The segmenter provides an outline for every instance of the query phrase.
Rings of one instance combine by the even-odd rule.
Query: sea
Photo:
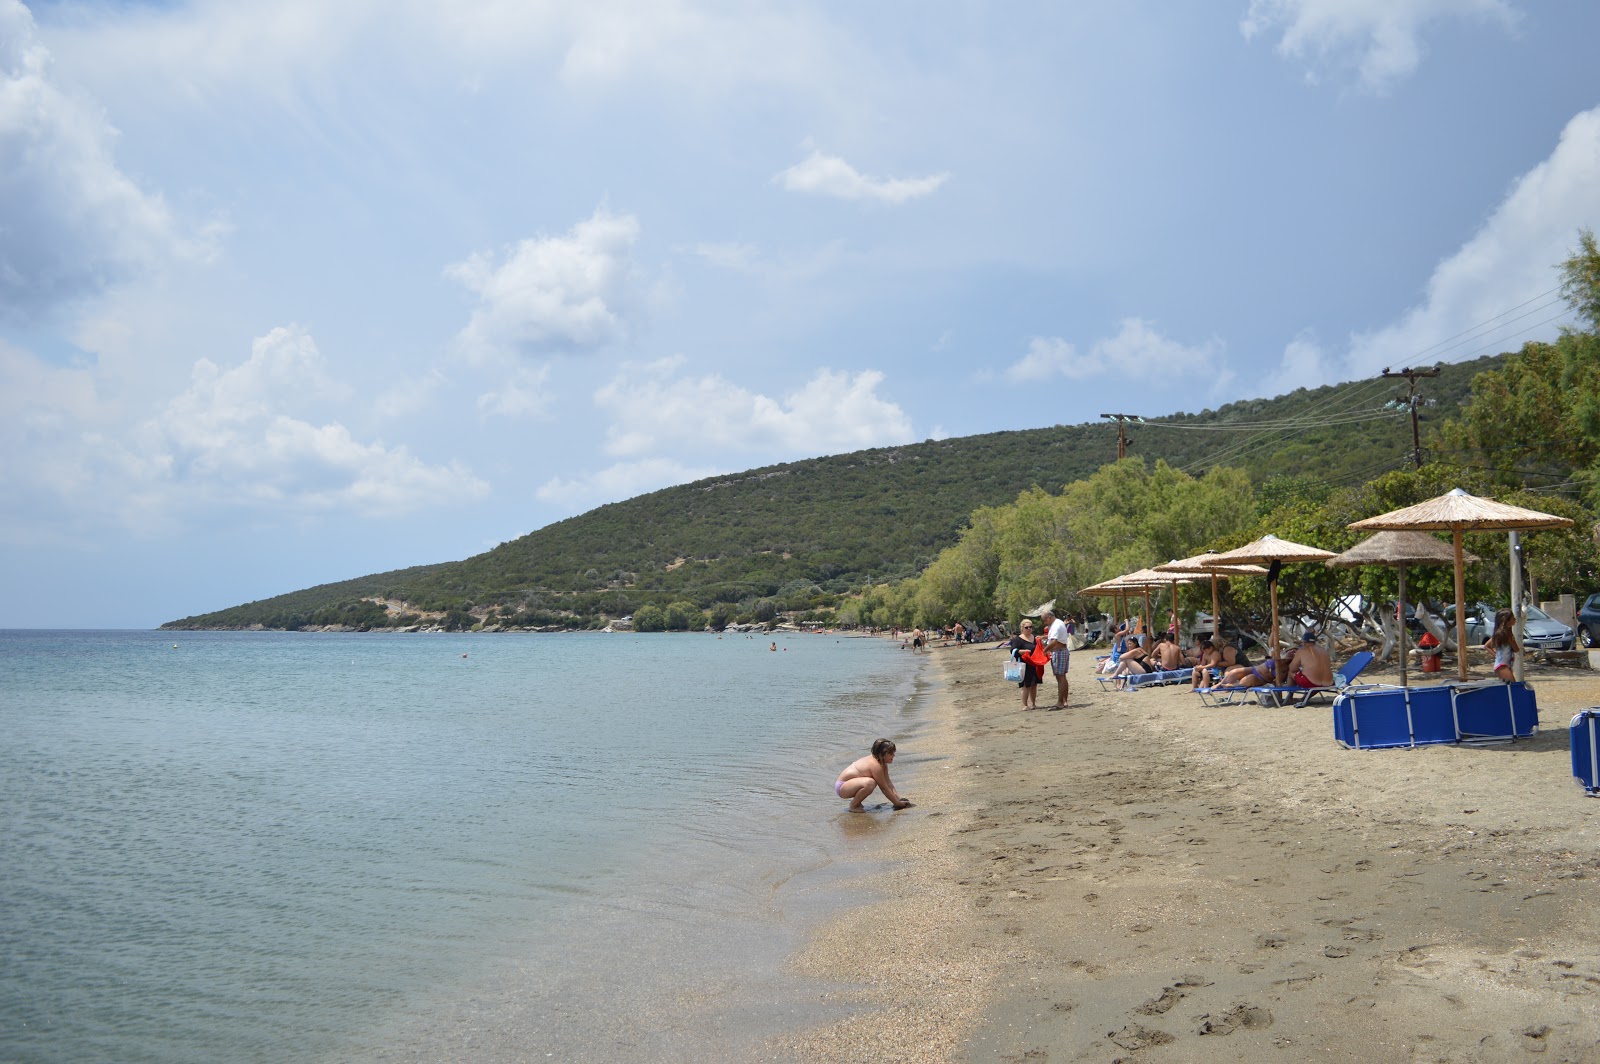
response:
[[[874,896],[880,846],[909,823],[906,814],[847,814],[831,788],[839,769],[885,735],[901,744],[895,782],[914,794],[928,683],[916,660],[888,640],[827,634],[477,634],[5,631],[0,636],[0,1054],[6,1062],[703,1061],[758,1059],[770,1040],[846,1016],[829,981],[797,975],[788,963],[822,922]]]

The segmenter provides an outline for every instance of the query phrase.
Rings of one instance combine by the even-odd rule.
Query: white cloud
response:
[[[548,410],[551,397],[546,387],[549,375],[549,366],[517,369],[498,389],[481,394],[476,402],[482,414],[515,417],[541,415]]]
[[[536,496],[541,501],[576,511],[613,501],[624,499],[672,485],[686,483],[723,473],[727,470],[710,467],[691,467],[671,458],[656,457],[634,461],[620,462],[594,473],[570,478],[553,477],[537,489]]]
[[[702,242],[694,246],[692,250],[698,256],[713,265],[737,272],[747,272],[753,268],[758,259],[758,250],[754,245],[736,242]]]
[[[885,375],[872,370],[851,374],[821,368],[803,387],[779,400],[745,390],[716,374],[697,377],[676,376],[684,361],[677,357],[648,364],[629,364],[595,394],[597,404],[611,413],[613,424],[604,449],[617,456],[643,455],[664,449],[717,450],[730,447],[789,456],[837,453],[911,440],[911,422],[900,407],[875,393]]]
[[[1005,377],[1016,382],[1041,381],[1060,375],[1076,381],[1114,374],[1158,374],[1157,381],[1179,381],[1184,374],[1212,363],[1224,345],[1216,338],[1199,345],[1185,345],[1162,335],[1141,318],[1123,319],[1116,335],[1096,341],[1085,355],[1079,355],[1074,344],[1058,337],[1035,337],[1030,343],[1028,352],[1005,371]]]
[[[142,427],[141,444],[161,465],[164,485],[183,502],[230,506],[283,508],[310,513],[346,508],[367,515],[386,515],[485,495],[488,486],[458,463],[440,467],[419,461],[406,447],[360,442],[339,422],[316,424],[294,414],[317,401],[341,396],[346,390],[326,376],[320,354],[310,336],[295,328],[278,328],[253,343],[250,358],[225,371],[206,358],[195,363],[190,387]]]
[[[949,175],[945,173],[915,178],[880,178],[860,173],[844,159],[814,150],[806,159],[776,175],[773,180],[787,190],[812,193],[850,200],[869,200],[896,205],[931,194],[945,183]]]
[[[159,196],[147,194],[118,168],[111,151],[117,135],[97,105],[63,91],[50,79],[51,55],[38,41],[32,16],[17,0],[0,0],[0,201],[0,317],[33,321],[61,304],[91,295],[174,256],[205,256],[210,250],[206,239],[192,241],[181,236],[170,211]]]
[[[448,267],[445,272],[479,297],[478,305],[457,340],[463,351],[476,360],[488,360],[518,353],[596,350],[627,337],[630,317],[640,300],[639,279],[630,254],[639,234],[639,224],[632,215],[613,215],[602,205],[589,219],[579,223],[565,236],[524,239],[507,251],[502,261],[482,252]]]
[[[1424,50],[1420,39],[1428,23],[1450,18],[1468,18],[1513,27],[1519,14],[1507,0],[1253,0],[1239,28],[1247,39],[1282,29],[1276,50],[1285,57],[1308,62],[1307,79],[1315,82],[1317,66],[1354,67],[1364,87],[1380,92],[1415,71]]]
[[[1278,370],[1258,380],[1253,389],[1262,395],[1282,395],[1303,387],[1314,388],[1329,382],[1328,360],[1322,347],[1312,332],[1306,330],[1295,336],[1285,347]]]
[[[1391,325],[1353,337],[1340,380],[1369,375],[1386,366],[1453,361],[1514,349],[1531,336],[1551,335],[1557,326],[1548,320],[1565,309],[1553,290],[1558,283],[1556,267],[1572,253],[1579,227],[1600,228],[1600,111],[1600,107],[1579,113],[1568,123],[1553,153],[1521,178],[1476,234],[1432,272],[1424,301]],[[1510,309],[1531,299],[1525,307]]]

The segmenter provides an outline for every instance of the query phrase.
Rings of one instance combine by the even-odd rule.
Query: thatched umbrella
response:
[[[1328,567],[1351,567],[1369,565],[1396,566],[1398,575],[1399,661],[1401,685],[1407,687],[1407,633],[1404,611],[1406,600],[1405,572],[1407,564],[1450,564],[1455,556],[1450,546],[1435,537],[1419,531],[1391,530],[1377,533],[1325,562]],[[1471,563],[1480,561],[1474,554],[1463,553],[1464,560]]]
[[[1161,588],[1171,584],[1173,597],[1172,604],[1172,624],[1175,635],[1177,630],[1176,589],[1178,583],[1191,582],[1178,574],[1158,571],[1154,568],[1145,568],[1118,578],[1114,581],[1117,585],[1131,589],[1143,589],[1146,601],[1146,617],[1151,613],[1149,595],[1151,588]]]
[[[1465,597],[1462,535],[1464,530],[1526,530],[1572,526],[1570,519],[1474,496],[1456,487],[1446,494],[1424,502],[1350,524],[1350,529],[1367,530],[1409,529],[1428,531],[1451,531],[1453,542],[1459,679],[1464,682],[1468,679],[1465,629],[1467,608]]]
[[[1210,577],[1212,596],[1213,638],[1221,638],[1219,593],[1219,580],[1236,575],[1266,575],[1268,570],[1260,566],[1247,564],[1224,567],[1209,564],[1219,552],[1209,550],[1191,558],[1176,560],[1153,567],[1157,572],[1181,575]]]
[[[1112,611],[1117,609],[1117,601],[1123,598],[1127,589],[1116,585],[1116,577],[1080,590],[1078,594],[1089,597],[1108,597],[1113,599]],[[1112,624],[1113,630],[1117,619],[1113,611]]]
[[[1246,564],[1267,564],[1271,611],[1270,641],[1273,660],[1279,660],[1279,629],[1277,587],[1279,573],[1283,562],[1300,562],[1323,561],[1334,556],[1333,552],[1281,539],[1274,535],[1268,534],[1245,546],[1214,555],[1207,567]]]

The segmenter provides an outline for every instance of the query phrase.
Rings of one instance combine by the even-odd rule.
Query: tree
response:
[[[633,625],[636,632],[658,632],[666,630],[666,622],[663,610],[652,604],[645,604],[637,608],[633,615]]]
[[[1562,278],[1562,294],[1571,307],[1588,323],[1591,331],[1600,331],[1600,249],[1593,230],[1585,228],[1579,231],[1577,250],[1559,266]]]

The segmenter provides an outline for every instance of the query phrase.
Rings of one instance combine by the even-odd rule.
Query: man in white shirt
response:
[[[1046,626],[1046,649],[1050,654],[1052,671],[1058,685],[1058,703],[1049,709],[1063,709],[1067,707],[1069,696],[1068,672],[1070,657],[1069,637],[1066,624],[1056,616],[1052,609],[1046,609],[1041,612],[1041,619]]]

